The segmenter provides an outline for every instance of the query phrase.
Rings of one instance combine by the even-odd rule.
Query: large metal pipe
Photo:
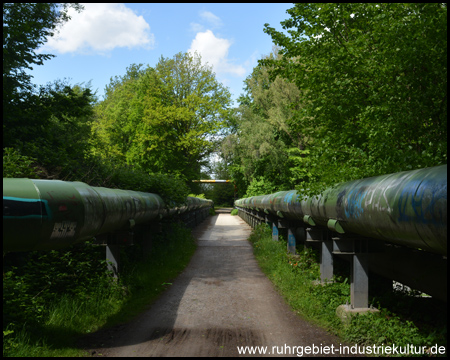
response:
[[[383,240],[392,243],[445,255],[447,254],[447,165],[402,172],[346,182],[328,189],[319,196],[303,198],[297,191],[285,191],[272,194],[241,199],[235,202],[236,207],[255,209],[293,220],[300,220],[323,226],[332,226],[335,231],[361,235],[365,237]]]
[[[3,251],[23,251],[53,249],[65,247],[75,243],[88,240],[94,236],[119,230],[129,229],[136,224],[144,223],[177,213],[182,213],[212,206],[213,201],[188,197],[185,206],[168,208],[159,195],[150,193],[90,186],[81,182],[70,182],[55,180],[42,180],[3,178]]]

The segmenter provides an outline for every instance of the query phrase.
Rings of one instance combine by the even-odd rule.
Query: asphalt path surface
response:
[[[326,346],[339,348],[340,342],[338,338],[307,322],[294,313],[275,290],[272,284],[261,271],[254,257],[252,246],[247,240],[252,229],[238,216],[232,216],[226,211],[219,211],[217,215],[210,217],[194,229],[193,233],[198,241],[198,247],[189,264],[166,291],[151,306],[148,310],[129,323],[110,329],[103,333],[101,348],[90,349],[90,354],[96,356],[263,356],[258,352],[252,355],[248,353],[240,353],[238,347],[253,346],[266,347],[266,355],[275,356],[293,356],[298,357],[299,347]]]

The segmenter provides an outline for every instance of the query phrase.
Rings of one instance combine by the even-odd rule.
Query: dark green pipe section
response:
[[[55,249],[65,247],[78,242],[89,240],[94,236],[119,230],[129,229],[135,225],[147,222],[174,214],[180,214],[199,209],[213,206],[212,201],[188,197],[185,206],[168,208],[159,195],[135,191],[93,187],[81,182],[70,182],[55,180],[42,180],[3,178],[3,251],[22,251]]]
[[[362,179],[343,183],[328,189],[319,196],[303,198],[297,191],[285,191],[272,194],[241,199],[235,202],[236,207],[254,209],[293,220],[301,220],[315,225],[331,227],[334,231],[360,235],[393,243],[445,255],[447,254],[447,164],[438,167],[427,168]]]

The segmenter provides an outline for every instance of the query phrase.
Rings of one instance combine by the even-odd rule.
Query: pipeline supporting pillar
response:
[[[278,232],[278,240],[279,238],[281,229],[283,229],[281,234],[284,236],[286,235],[286,233],[284,229],[288,229],[289,228],[289,224],[288,221],[282,219],[278,219],[276,222],[277,226],[276,225]]]
[[[257,210],[255,210],[253,211],[254,221],[254,225],[255,229],[258,225],[260,225],[259,215]]]
[[[261,215],[263,214],[260,212],[257,213],[258,225],[263,225],[261,224],[265,223],[265,215]]]
[[[254,225],[254,229],[255,228],[259,225],[258,212],[257,210],[253,210]]]
[[[265,211],[264,220],[265,223],[267,227],[271,229],[271,232],[273,229],[273,224],[274,220],[272,216],[270,215]]]
[[[114,274],[114,278],[118,278],[120,262],[120,245],[116,243],[113,244],[109,243],[106,246],[106,258],[108,270],[112,272]]]
[[[355,253],[352,260],[351,267],[351,304],[353,308],[368,308],[368,291],[369,287],[368,268],[368,262],[369,258],[368,253]]]
[[[350,270],[351,303],[338,306],[336,310],[337,316],[345,323],[349,323],[352,315],[357,314],[363,314],[373,312],[377,312],[380,310],[368,306],[369,274],[369,264],[368,239],[353,239],[351,238],[335,240],[340,238],[333,238],[333,253],[346,256],[350,256],[351,272]]]
[[[325,240],[321,242],[320,264],[321,282],[322,283],[330,282],[333,277],[333,271],[334,273],[333,264],[333,257],[332,252],[333,246],[333,242],[329,240]]]
[[[246,209],[244,210],[244,209],[240,211],[242,211],[242,215],[241,216],[244,221],[248,224],[247,210]]]
[[[333,276],[334,271],[333,262],[333,242],[329,238],[329,234],[328,230],[324,229],[316,228],[312,228],[308,227],[306,230],[306,240],[305,245],[311,245],[314,243],[320,243],[320,263],[321,283],[330,282]]]
[[[288,230],[288,234],[287,251],[290,253],[295,255],[296,253],[296,239],[294,231],[295,233],[295,228],[289,227]]]
[[[255,228],[256,228],[257,224],[258,226],[257,219],[257,214],[256,210],[252,210],[252,227]]]
[[[350,264],[351,303],[350,307],[353,309],[360,308],[358,309],[368,308],[369,267],[368,239],[333,237],[333,254],[342,255],[351,257]]]
[[[275,241],[279,241],[279,235],[278,222],[276,221],[275,220],[272,224],[272,240]]]
[[[95,238],[95,244],[102,245],[106,245],[106,252],[107,269],[113,273],[114,278],[118,279],[120,268],[120,246],[132,246],[134,243],[134,232],[127,230],[125,231],[117,231],[113,233],[109,233],[100,235]]]

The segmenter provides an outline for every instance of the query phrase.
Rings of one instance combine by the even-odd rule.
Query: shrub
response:
[[[3,148],[3,178],[38,178],[38,172],[37,168],[33,165],[37,159],[27,156],[23,156],[18,150],[11,148]]]

